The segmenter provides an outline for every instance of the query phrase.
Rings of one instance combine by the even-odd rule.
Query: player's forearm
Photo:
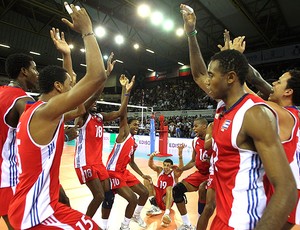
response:
[[[249,73],[247,76],[246,80],[253,85],[266,97],[268,97],[272,91],[272,87],[269,83],[265,81],[258,71],[253,67],[250,64],[249,66]]]
[[[104,83],[106,81],[107,77],[106,72],[103,61],[102,55],[96,39],[94,35],[88,35],[83,37],[86,53],[86,59],[87,69],[86,76],[92,78],[96,78],[94,79],[100,80]]]
[[[192,37],[188,37],[189,48],[189,52],[191,68],[194,79],[203,75],[206,75],[207,71],[206,65],[202,56],[199,45],[198,44],[197,37],[195,36],[190,36]]]
[[[182,166],[182,171],[185,171],[190,169],[195,166],[195,162],[191,161],[190,162],[183,167]]]
[[[71,76],[72,80],[72,85],[73,87],[76,83],[76,73],[75,75],[73,70],[72,63],[71,53],[62,53],[63,61],[63,68],[67,70],[68,74]]]
[[[131,162],[129,163],[132,169],[142,177],[144,176],[144,175],[137,165],[136,164],[135,162]]]
[[[208,94],[210,92],[209,91],[205,83],[205,82],[207,75],[207,68],[201,53],[196,36],[191,36],[193,37],[188,37],[189,47],[189,53],[191,68],[192,73],[194,81],[198,84],[198,86]]]
[[[179,163],[178,167],[181,168],[185,167],[184,166],[183,159],[182,155],[180,156],[179,157]]]

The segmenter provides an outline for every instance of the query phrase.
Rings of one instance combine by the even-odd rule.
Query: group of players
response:
[[[220,46],[221,51],[213,56],[207,68],[203,60],[196,36],[196,15],[189,11],[186,5],[181,5],[186,33],[188,37],[190,60],[193,77],[198,86],[214,99],[219,101],[213,124],[208,125],[206,119],[200,118],[194,120],[194,130],[197,135],[193,142],[193,153],[191,161],[183,166],[182,157],[183,145],[179,145],[179,166],[174,168],[172,160],[168,159],[163,162],[163,167],[155,165],[153,159],[156,153],[150,154],[149,167],[158,173],[158,186],[153,186],[151,177],[142,173],[134,160],[134,152],[137,147],[133,137],[138,132],[139,122],[137,118],[127,119],[127,103],[136,78],[128,79],[122,74],[120,81],[122,88],[121,108],[117,111],[108,113],[96,112],[95,101],[103,90],[106,80],[113,68],[112,54],[105,69],[100,49],[92,31],[92,24],[86,10],[70,5],[72,22],[62,19],[69,27],[81,34],[85,45],[87,67],[85,76],[75,85],[76,77],[73,71],[70,51],[63,35],[55,28],[49,32],[56,47],[63,55],[64,67],[52,66],[45,67],[39,74],[32,58],[23,54],[16,54],[7,58],[6,71],[12,80],[9,85],[0,87],[1,117],[0,121],[1,135],[0,214],[4,219],[9,229],[107,229],[109,215],[114,202],[114,194],[117,193],[128,201],[123,222],[120,229],[129,229],[130,220],[137,222],[143,229],[147,227],[140,214],[149,196],[152,207],[146,212],[149,216],[159,214],[165,209],[162,219],[162,226],[167,227],[171,223],[170,210],[174,200],[181,215],[183,224],[177,229],[194,229],[188,218],[185,193],[200,190],[198,209],[200,215],[196,229],[205,229],[209,218],[216,206],[216,213],[211,229],[289,229],[296,224],[300,224],[299,189],[300,189],[298,136],[299,126],[298,109],[294,106],[299,104],[299,92],[300,72],[295,70],[284,73],[271,87],[260,76],[258,72],[249,65],[243,54],[245,47],[244,37],[239,37],[231,41],[226,30],[224,46]],[[59,166],[65,138],[64,122],[75,119],[80,131],[77,138],[75,158],[75,169],[80,183],[86,184],[91,191],[93,197],[85,215],[60,202],[65,196],[59,181]],[[119,134],[105,167],[102,161],[103,135],[103,121],[115,119],[119,117],[120,121]],[[258,89],[268,97],[269,101],[265,101],[253,93],[245,83],[246,81],[257,82]],[[41,95],[36,103],[25,91],[35,88],[37,83]],[[102,202],[102,218],[100,228],[92,219]],[[198,169],[179,183],[178,179],[182,172],[194,166]],[[127,168],[127,164],[144,179],[143,184]],[[207,189],[206,196],[202,194],[204,185]]]

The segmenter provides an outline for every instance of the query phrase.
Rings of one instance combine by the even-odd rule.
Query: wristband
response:
[[[124,96],[130,96],[130,93],[125,93]]]
[[[67,134],[63,134],[65,135],[65,142],[68,142],[69,140],[69,138]]]
[[[189,37],[195,36],[197,34],[197,30],[196,29],[188,33],[185,34]]]
[[[83,34],[82,37],[83,38],[88,37],[86,36],[94,35],[94,33],[92,32],[88,32],[90,33]]]

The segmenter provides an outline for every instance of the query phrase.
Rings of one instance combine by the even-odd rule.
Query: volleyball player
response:
[[[187,13],[183,15],[185,30],[188,36],[188,40],[192,72],[195,82],[209,95],[217,100],[221,100],[218,105],[214,121],[213,133],[214,165],[214,180],[216,191],[216,202],[217,214],[212,224],[213,229],[229,228],[262,229],[269,229],[280,228],[284,225],[287,216],[295,205],[297,197],[295,182],[277,132],[276,119],[272,110],[262,100],[255,96],[246,94],[243,86],[248,70],[248,62],[242,54],[234,50],[221,51],[212,57],[207,69],[202,57],[196,37],[197,31],[195,30],[196,18],[195,13]],[[262,176],[265,171],[275,188],[275,193],[266,207],[266,196],[264,192]],[[185,10],[186,6],[182,4],[181,9]]]
[[[71,78],[65,69],[57,66],[53,66],[45,67],[41,72],[39,78],[39,84],[41,95],[40,100],[34,104],[22,114],[17,131],[17,140],[21,171],[15,195],[10,204],[8,215],[12,226],[17,229],[23,229],[35,227],[35,229],[68,228],[79,228],[100,229],[90,218],[79,212],[72,209],[65,205],[58,202],[59,190],[60,185],[59,180],[59,168],[64,142],[64,118],[63,114],[71,110],[84,102],[104,84],[106,80],[106,75],[102,57],[98,44],[95,37],[92,32],[92,24],[88,15],[84,8],[77,9],[74,5],[71,5],[72,13],[71,12],[72,23],[65,19],[62,20],[71,28],[81,34],[84,42],[86,51],[87,71],[85,76],[71,89]]]

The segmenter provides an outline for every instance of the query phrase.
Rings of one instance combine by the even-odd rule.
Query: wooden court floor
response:
[[[62,158],[60,176],[61,183],[70,199],[72,208],[85,213],[88,205],[92,198],[92,196],[89,190],[85,185],[81,185],[78,180],[73,165],[74,147],[66,145],[64,151]],[[172,222],[168,228],[165,228],[160,226],[162,214],[154,217],[147,217],[146,212],[151,206],[149,202],[147,202],[141,214],[147,224],[147,230],[174,230],[182,224],[181,217],[175,205],[172,207],[171,214]],[[117,195],[116,196],[114,204],[108,224],[110,230],[118,230],[123,220],[127,201]],[[192,224],[196,225],[198,217],[197,210],[198,195],[196,192],[186,194],[188,199],[187,208],[189,217]],[[147,159],[136,158],[135,160],[138,165],[144,174],[147,174],[151,176],[154,182],[156,182],[157,177],[155,172],[150,169],[147,165]],[[101,210],[100,208],[93,218],[96,223],[100,224]],[[130,230],[138,230],[142,229],[136,223],[132,222],[130,224]],[[3,219],[0,219],[0,230],[7,230],[6,226],[3,221]],[[184,172],[180,179],[182,179],[194,171],[192,168],[191,170]],[[300,230],[300,226],[293,228],[293,230]],[[108,155],[109,154],[104,154],[104,163]],[[161,164],[161,162],[157,162],[157,164]],[[142,179],[138,176],[139,179]]]

